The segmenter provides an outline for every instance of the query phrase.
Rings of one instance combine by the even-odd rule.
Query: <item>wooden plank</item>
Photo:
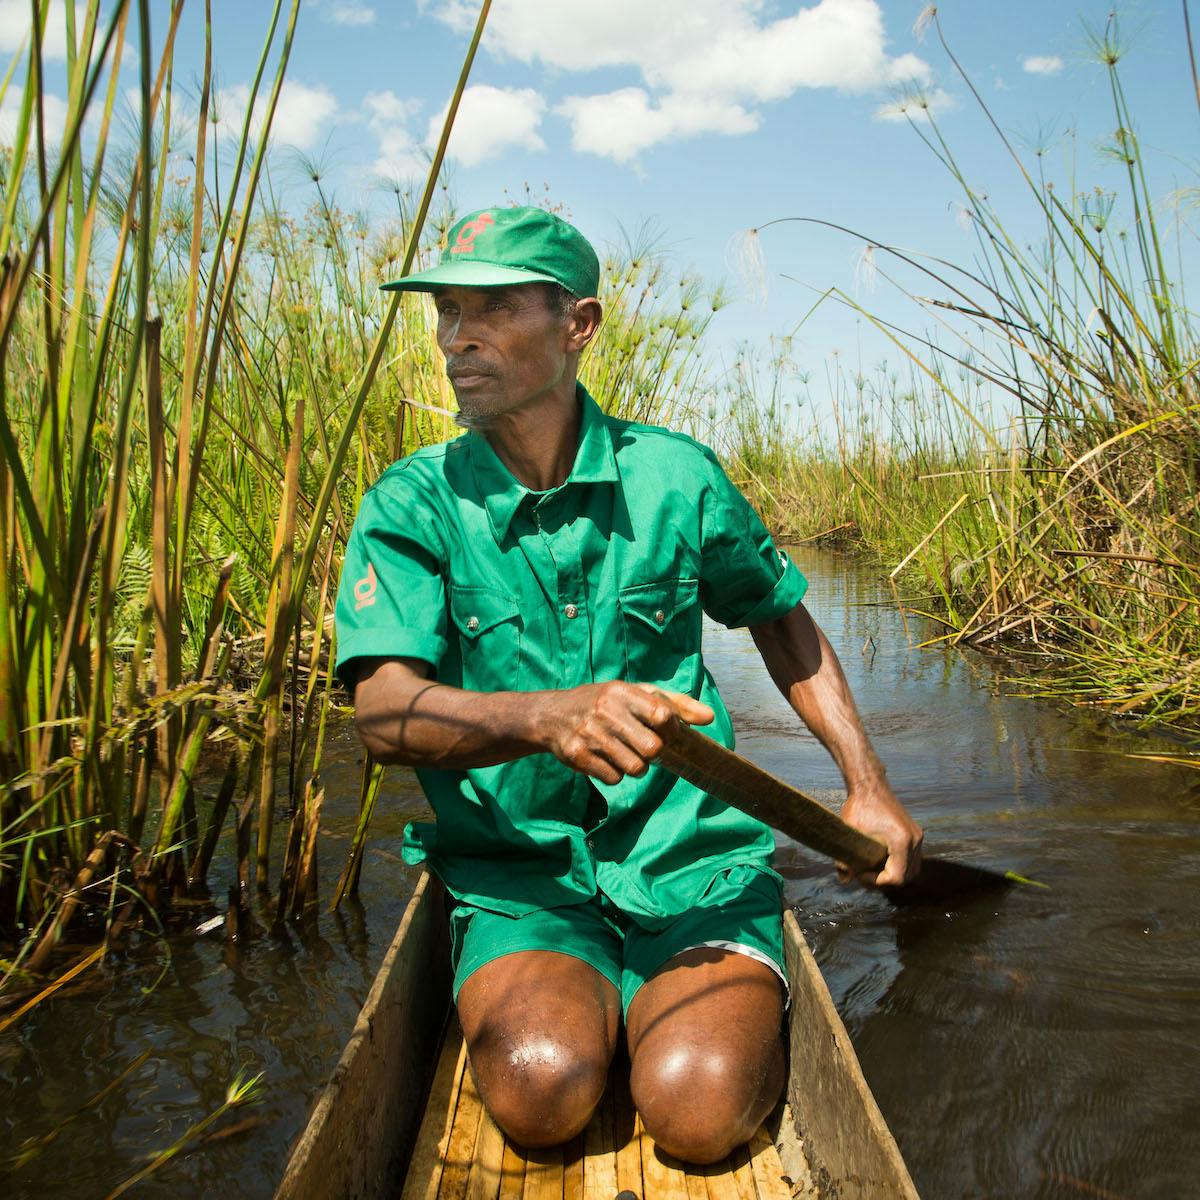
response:
[[[499,1200],[520,1200],[523,1194],[526,1169],[526,1162],[523,1154],[506,1139],[503,1153]]]
[[[774,1143],[761,1126],[749,1143],[750,1164],[757,1194],[759,1200],[791,1200],[790,1186],[785,1182],[783,1167]]]
[[[583,1200],[585,1141],[582,1132],[563,1146],[563,1171],[562,1200]]]
[[[690,1182],[690,1178],[693,1173],[697,1174],[705,1185],[707,1200],[742,1200],[738,1192],[735,1174],[733,1167],[733,1155],[709,1168],[689,1172],[689,1197],[693,1194]],[[753,1200],[752,1194],[747,1200]]]
[[[448,1029],[442,1053],[430,1092],[424,1118],[410,1162],[402,1193],[402,1200],[433,1200],[437,1195],[466,1065],[466,1050],[457,1020],[453,1019]]]
[[[699,1168],[685,1167],[684,1173],[686,1190],[689,1200],[708,1200],[709,1193],[707,1180],[710,1170],[713,1178],[720,1178],[724,1173],[724,1161],[709,1168]]]
[[[422,874],[339,1060],[291,1154],[275,1200],[327,1200],[395,1194],[401,1186],[403,1169],[421,1120],[422,1107],[449,1007],[451,980],[442,887],[430,875]]]
[[[694,1200],[755,1200],[755,1189],[746,1146],[736,1147],[726,1158],[717,1163],[702,1167],[689,1167],[687,1171],[689,1195]],[[694,1180],[704,1187],[702,1192]]]
[[[467,1200],[496,1200],[500,1191],[504,1157],[505,1136],[485,1109],[482,1115],[479,1132],[467,1187]]]
[[[644,1187],[641,1160],[640,1118],[634,1110],[628,1084],[628,1064],[618,1064],[614,1069],[614,1103],[613,1110],[615,1155],[618,1190],[630,1192],[640,1200],[644,1195]]]
[[[614,1142],[614,1088],[610,1077],[610,1084],[584,1132],[585,1155],[584,1164],[584,1200],[612,1200],[620,1189],[617,1182],[616,1149]]]
[[[791,989],[789,1020],[790,1063],[787,1098],[795,1133],[802,1143],[813,1177],[842,1200],[918,1200],[917,1192],[893,1138],[868,1087],[847,1032],[792,912],[784,911],[784,947]],[[794,1179],[801,1176],[799,1168],[784,1162],[784,1168]]]
[[[562,1200],[564,1173],[563,1148],[560,1146],[525,1150],[526,1165],[525,1174],[524,1200]]]
[[[460,1092],[455,1112],[453,1126],[446,1149],[441,1175],[436,1194],[439,1200],[465,1200],[471,1170],[483,1115],[483,1106],[467,1061],[464,1043],[462,1058],[464,1066]]]
[[[644,1193],[648,1200],[689,1200],[688,1188],[682,1165],[675,1159],[658,1151],[651,1137],[643,1125],[639,1114],[637,1119],[640,1147]]]
[[[748,1146],[744,1145],[735,1148],[729,1157],[727,1169],[714,1193],[713,1181],[710,1176],[710,1200],[754,1200],[756,1193],[753,1174],[750,1163]]]

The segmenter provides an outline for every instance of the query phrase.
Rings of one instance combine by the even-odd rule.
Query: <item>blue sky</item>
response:
[[[932,33],[913,33],[923,5],[909,0],[611,0],[586,7],[549,0],[496,0],[452,149],[451,193],[464,210],[493,204],[528,185],[566,207],[574,221],[599,245],[648,226],[674,269],[729,283],[735,298],[713,325],[712,350],[727,359],[740,341],[764,347],[771,335],[790,331],[824,287],[841,287],[868,307],[924,328],[930,319],[900,304],[881,283],[870,289],[857,266],[863,243],[811,225],[778,225],[761,235],[767,297],[755,296],[729,264],[740,232],[781,217],[806,216],[844,223],[879,241],[911,247],[969,264],[976,252],[955,211],[956,187],[906,122],[885,116],[898,95],[918,85],[976,188],[986,191],[1016,232],[1035,236],[1036,220],[1013,167]],[[456,76],[476,9],[471,0],[305,0],[273,153],[275,182],[302,204],[307,196],[293,146],[326,162],[326,181],[342,206],[383,213],[390,199],[379,178],[413,176]],[[1101,28],[1112,4],[1095,0],[948,0],[939,11],[952,48],[1004,129],[1021,140],[1047,134],[1046,167],[1067,186],[1072,153],[1077,187],[1115,186],[1119,178],[1098,147],[1113,126],[1105,74],[1090,55],[1084,24]],[[1184,45],[1180,2],[1142,0],[1120,8],[1129,52],[1121,67],[1160,196],[1194,183],[1199,120]],[[231,119],[244,99],[271,10],[266,0],[213,0],[216,63]],[[794,344],[795,357],[817,387],[833,351],[868,368],[897,354],[852,315],[826,304],[805,324]],[[194,90],[202,65],[202,3],[184,11],[176,78]],[[28,20],[28,0],[0,0],[0,54],[11,55]],[[155,0],[160,35],[167,3]]]

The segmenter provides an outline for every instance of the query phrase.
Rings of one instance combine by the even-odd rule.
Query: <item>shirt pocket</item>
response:
[[[520,669],[522,621],[517,597],[494,589],[463,585],[452,585],[450,591],[450,617],[458,633],[462,667],[462,688],[483,691],[518,690],[520,682]]]
[[[674,690],[695,694],[698,683],[701,642],[701,609],[699,603],[698,580],[694,578],[670,578],[654,582],[634,584],[619,589],[618,596],[626,647],[626,679],[630,682],[652,683]]]

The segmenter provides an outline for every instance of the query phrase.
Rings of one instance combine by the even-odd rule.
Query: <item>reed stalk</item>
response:
[[[726,451],[745,485],[781,531],[805,538],[831,529],[865,547],[914,593],[913,602],[949,630],[938,639],[1007,650],[1026,690],[1194,733],[1200,731],[1200,504],[1200,393],[1196,385],[1200,339],[1180,280],[1169,273],[1160,214],[1119,67],[1124,51],[1115,14],[1091,38],[1117,129],[1106,152],[1121,172],[1122,193],[1061,188],[1045,175],[1039,150],[1028,161],[1015,147],[954,53],[935,10],[931,21],[949,61],[984,114],[1023,186],[1044,241],[1030,246],[972,185],[937,119],[919,99],[910,100],[912,129],[960,188],[963,212],[975,234],[979,262],[970,269],[887,245],[823,221],[814,222],[871,246],[878,274],[939,327],[937,337],[885,324],[836,287],[822,296],[873,322],[903,357],[905,375],[884,369],[863,379],[838,366],[829,382],[837,435],[788,432],[775,401],[788,359],[748,366],[724,400]],[[1008,414],[996,425],[997,396],[1008,397]]]

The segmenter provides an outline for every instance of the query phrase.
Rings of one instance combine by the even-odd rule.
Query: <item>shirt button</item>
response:
[[[586,839],[586,844],[589,850],[595,850],[595,839],[590,837]]]
[[[478,617],[472,616],[467,619],[466,626],[468,631],[473,632],[478,631],[480,623]]]
[[[575,619],[578,615],[579,611],[577,605],[570,603],[564,607],[564,615],[569,619]]]
[[[666,619],[666,615],[664,610],[660,609],[653,614],[655,622],[660,626],[664,624]]]

